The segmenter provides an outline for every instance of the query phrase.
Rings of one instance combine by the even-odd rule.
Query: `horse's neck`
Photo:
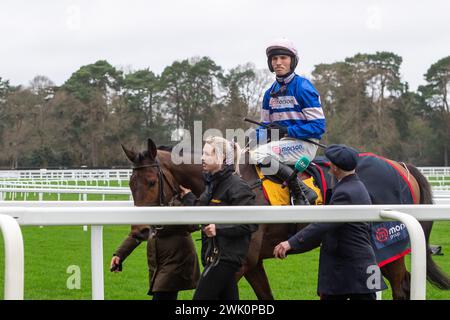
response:
[[[158,150],[158,156],[162,164],[172,175],[177,185],[181,185],[190,189],[198,196],[203,192],[204,188],[202,173],[202,169],[201,165],[193,164],[174,164],[171,160],[171,156],[170,152],[166,151]]]

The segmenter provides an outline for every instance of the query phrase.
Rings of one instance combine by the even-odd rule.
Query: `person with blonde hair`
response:
[[[202,262],[205,267],[194,295],[194,300],[211,300],[215,299],[226,300],[239,300],[239,294],[235,274],[240,268],[247,254],[252,232],[257,231],[257,225],[249,224],[208,224],[202,228]],[[180,186],[183,205],[188,206],[221,206],[254,205],[255,195],[246,182],[238,175],[239,159],[240,150],[238,145],[221,137],[208,137],[203,149],[202,160],[206,189],[198,199],[190,190]]]

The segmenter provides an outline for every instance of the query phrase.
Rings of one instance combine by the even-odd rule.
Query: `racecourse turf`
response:
[[[29,226],[22,227],[25,249],[25,299],[33,300],[50,299],[91,299],[90,248],[90,232],[84,232],[81,226],[59,227],[44,227]],[[146,259],[146,245],[142,243],[125,262],[122,273],[109,273],[109,266],[110,258],[114,250],[127,234],[129,230],[129,226],[104,226],[104,267],[105,299],[151,299],[146,294],[148,287],[148,275]],[[292,255],[283,261],[271,259],[264,262],[275,299],[305,299],[318,300],[316,293],[318,261],[318,249],[311,252],[299,255]],[[434,259],[449,276],[450,274],[450,222],[436,222],[431,237],[431,244],[442,245],[444,256],[434,256]],[[67,283],[73,273],[67,273],[68,266],[79,266],[81,275],[80,288],[68,289]],[[450,291],[441,291],[427,284],[427,299],[450,299]],[[246,280],[241,280],[239,284],[241,299],[257,299]],[[0,243],[0,298],[3,298],[4,256],[3,243]],[[179,299],[191,299],[194,291],[184,291],[179,294]],[[383,299],[391,299],[391,292],[386,290],[383,295]],[[200,239],[199,232],[193,234],[194,239]],[[200,247],[200,241],[195,241],[198,251]]]

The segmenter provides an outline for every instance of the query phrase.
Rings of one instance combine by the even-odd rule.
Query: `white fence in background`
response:
[[[402,221],[406,226],[410,236],[412,252],[411,257],[411,299],[423,300],[426,296],[426,252],[424,235],[421,227],[417,220],[450,220],[450,204],[444,205],[385,205],[319,206],[304,207],[282,206],[273,207],[267,206],[205,207],[132,207],[130,202],[121,202],[113,205],[100,202],[93,203],[89,202],[82,204],[78,202],[67,203],[64,207],[61,203],[45,203],[46,206],[36,206],[36,202],[17,203],[13,206],[4,201],[0,207],[0,214],[7,215],[15,218],[20,225],[91,225],[91,245],[92,299],[104,299],[103,271],[103,248],[102,231],[103,225],[159,224],[256,223],[291,223],[381,221],[388,219]],[[11,274],[6,275],[13,278],[5,280],[5,298],[23,299],[23,269],[19,268]],[[14,252],[8,251],[6,259],[8,264],[23,265],[23,252]],[[13,240],[8,241],[21,242],[18,236]],[[16,233],[20,233],[20,229],[16,228]],[[14,244],[19,247],[19,243]]]
[[[128,179],[131,174],[131,169],[69,169],[65,170],[43,169],[36,170],[0,170],[0,178],[39,179],[98,179],[103,180],[101,179],[121,180]],[[441,176],[443,175],[450,176],[450,167],[417,167],[425,176]]]
[[[426,176],[450,176],[450,167],[418,167],[419,170]]]
[[[450,197],[450,190],[434,190],[433,188],[433,200],[436,201],[438,199],[449,199]]]
[[[88,194],[102,194],[102,199],[105,200],[105,195],[109,195],[128,194],[131,200],[131,195],[128,188],[116,187],[110,187],[111,181],[119,181],[120,185],[124,181],[128,182],[131,172],[129,169],[116,170],[50,170],[43,169],[39,170],[22,170],[0,171],[0,201],[6,199],[14,201],[19,193],[26,201],[30,195],[38,195],[38,200],[43,200],[43,194],[57,194],[57,200],[61,200],[61,194],[79,193],[79,200],[86,200]],[[420,170],[426,175],[432,175],[433,190],[435,194],[446,191],[450,192],[450,180],[444,180],[444,175],[450,176],[450,167],[421,167]],[[76,185],[67,185],[68,180],[75,181]],[[109,186],[102,186],[98,183],[102,181]],[[36,189],[45,189],[45,192]],[[85,185],[79,185],[82,181]],[[70,192],[66,189],[74,189]]]
[[[127,195],[131,199],[132,197],[130,189],[128,188],[101,189],[101,187],[92,189],[82,188],[63,188],[59,189],[43,188],[30,188],[0,187],[0,201],[8,199],[11,200],[15,200],[18,194],[23,194],[24,200],[27,200],[29,197],[37,194],[39,202],[43,200],[44,194],[57,194],[59,202],[61,194],[78,194],[80,201],[86,201],[89,194],[101,194],[104,201],[106,195]]]
[[[432,187],[433,191],[450,191],[450,185],[444,184],[446,185],[442,185],[434,186]]]
[[[111,181],[128,181],[131,175],[132,169],[74,169],[63,170],[41,169],[39,170],[0,170],[0,180],[29,180],[37,182],[62,183],[67,180],[74,181],[83,181],[87,184],[89,182],[94,183],[98,183],[98,181],[103,181],[107,183]],[[450,167],[419,167],[418,169],[432,182],[442,188],[450,188],[446,183],[450,183]]]
[[[34,184],[40,183],[49,184],[65,184],[68,180],[75,182],[77,186],[82,183],[86,185],[91,184],[98,186],[100,181],[110,186],[112,181],[118,181],[120,185],[123,182],[128,182],[132,171],[131,169],[75,169],[63,170],[42,169],[38,170],[0,170],[0,181],[28,181]],[[419,167],[418,169],[426,176],[433,185],[434,189],[439,190],[450,190],[450,167]]]
[[[88,189],[116,190],[129,190],[129,187],[112,187],[108,186],[86,185],[72,185],[64,184],[66,185],[46,184],[35,183],[16,181],[0,181],[0,187],[11,188],[16,188],[20,190],[22,188],[28,188],[51,189],[83,189],[90,190]]]
[[[92,179],[94,180],[86,179],[77,180],[43,179],[44,180],[36,179],[29,180],[19,179],[14,180],[10,179],[0,179],[0,184],[3,185],[19,184],[30,185],[51,186],[56,187],[75,186],[84,187],[82,186],[102,187],[117,187],[118,184],[120,188],[124,184],[128,187],[128,180],[102,180]]]
[[[85,179],[92,180],[128,180],[131,174],[131,169],[80,169],[72,170],[74,169],[65,170],[39,169],[41,170],[0,170],[0,178],[5,179],[14,179],[49,180],[81,180]]]

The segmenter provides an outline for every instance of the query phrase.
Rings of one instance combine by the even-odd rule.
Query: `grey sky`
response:
[[[226,69],[251,61],[260,69],[266,66],[264,51],[266,44],[275,38],[286,37],[294,41],[299,49],[300,57],[299,73],[309,75],[315,64],[336,62],[359,52],[369,53],[385,50],[394,52],[403,57],[402,75],[414,90],[423,82],[423,75],[431,64],[450,54],[450,1],[446,0],[366,0],[318,0],[314,1],[286,0],[239,0],[167,0],[163,1],[61,0],[22,1],[2,0],[0,4],[0,77],[10,80],[12,84],[26,84],[37,74],[45,75],[60,85],[81,66],[104,58],[117,67],[148,68],[158,73],[174,61],[194,56],[209,56]]]

